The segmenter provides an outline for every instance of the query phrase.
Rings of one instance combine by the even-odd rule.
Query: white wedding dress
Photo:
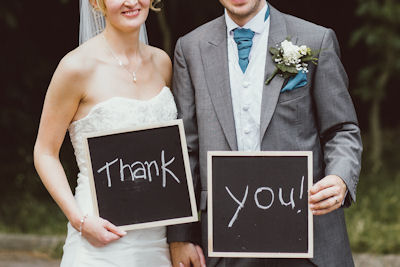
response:
[[[159,94],[149,100],[139,100],[121,97],[113,97],[94,106],[86,117],[72,123],[68,129],[79,169],[75,198],[83,214],[93,214],[93,208],[90,191],[88,172],[86,165],[86,156],[84,150],[84,134],[106,130],[110,130],[142,125],[176,119],[177,115],[177,109],[171,91],[165,86]],[[168,246],[166,240],[166,228],[162,227],[140,230],[128,231],[127,235],[120,239],[101,248],[94,247],[68,223],[68,232],[65,244],[61,267],[158,267],[171,266]]]

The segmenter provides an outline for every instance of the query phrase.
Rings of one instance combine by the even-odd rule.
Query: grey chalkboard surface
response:
[[[196,221],[198,217],[186,146],[183,124],[181,120],[167,122],[138,128],[134,128],[108,132],[95,133],[86,137],[88,165],[90,175],[91,189],[95,212],[99,216],[126,230],[136,229],[190,222]]]
[[[208,212],[209,246],[208,250],[211,257],[246,257],[269,258],[313,258],[313,223],[312,214],[308,205],[308,190],[312,184],[312,152],[208,152]]]

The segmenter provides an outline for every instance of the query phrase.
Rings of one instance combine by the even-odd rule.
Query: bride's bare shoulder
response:
[[[158,72],[163,76],[164,81],[165,81],[167,86],[171,86],[172,68],[172,64],[171,60],[169,56],[164,50],[154,47],[150,46],[145,46],[148,50],[153,63]]]
[[[98,38],[92,38],[78,47],[73,50],[63,57],[59,64],[58,69],[63,72],[64,75],[76,77],[85,77],[94,71],[96,67],[99,60]]]
[[[172,63],[170,58],[168,54],[163,50],[156,47],[151,46],[147,45],[146,48],[147,48],[152,59],[158,66],[165,67],[171,67],[172,65]]]

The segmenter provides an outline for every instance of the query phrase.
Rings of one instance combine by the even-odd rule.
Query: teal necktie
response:
[[[239,60],[239,64],[241,68],[244,74],[246,70],[249,63],[249,56],[253,42],[252,40],[255,34],[252,30],[249,29],[237,28],[234,31],[234,39],[237,45],[238,49]]]
[[[240,67],[243,73],[245,73],[249,63],[249,56],[253,43],[253,38],[255,34],[256,33],[249,29],[239,28],[233,29],[234,33],[234,41],[236,42],[238,50],[239,62]],[[270,14],[270,10],[268,5],[266,14],[264,20],[265,21],[267,20]]]

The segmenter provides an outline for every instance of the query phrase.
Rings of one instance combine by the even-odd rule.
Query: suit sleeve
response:
[[[199,152],[197,124],[195,98],[195,94],[186,60],[184,54],[182,47],[182,39],[179,39],[175,48],[174,61],[173,90],[178,112],[178,117],[183,119],[190,163],[197,203],[199,203],[200,182],[199,175]],[[201,243],[200,232],[201,234],[200,223],[190,223],[186,224],[181,224],[167,227],[167,239],[168,243],[175,242],[190,242],[199,244]]]
[[[356,189],[359,177],[361,166],[362,143],[356,113],[350,96],[348,92],[348,79],[345,71],[340,59],[340,49],[335,34],[331,29],[327,29],[322,42],[318,65],[315,72],[313,90],[322,148],[324,153],[325,175],[336,175],[342,178],[348,189],[348,193],[345,200],[344,206],[350,206],[352,202],[356,200]]]

